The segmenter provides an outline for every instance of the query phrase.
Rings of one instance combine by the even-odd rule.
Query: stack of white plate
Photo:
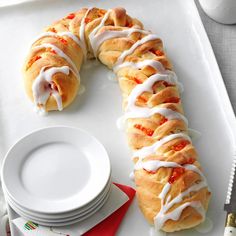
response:
[[[86,132],[79,129],[68,127],[50,127],[52,128],[41,129],[26,136],[19,141],[10,149],[5,158],[3,163],[1,176],[5,197],[9,205],[21,216],[42,225],[49,226],[60,226],[72,224],[86,219],[100,209],[109,197],[111,185],[111,170],[109,158],[105,149],[95,138]]]

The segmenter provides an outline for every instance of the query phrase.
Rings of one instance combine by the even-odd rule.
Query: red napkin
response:
[[[121,207],[107,218],[97,225],[84,234],[82,235],[85,236],[114,236],[119,226],[129,207],[135,195],[135,190],[132,188],[128,186],[122,185],[117,183],[113,183],[118,187],[125,193],[126,193],[129,198],[129,200]]]

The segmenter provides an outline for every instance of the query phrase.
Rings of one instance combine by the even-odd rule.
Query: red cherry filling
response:
[[[68,43],[67,40],[63,39],[65,38],[59,37],[58,36],[58,40],[62,43],[66,45]]]
[[[164,117],[160,120],[159,126],[160,125],[161,125],[168,121],[168,119]]]
[[[146,134],[146,135],[151,136],[153,135],[154,131],[151,129],[145,127],[139,124],[135,124],[134,126],[135,128],[140,130]]]
[[[164,52],[158,49],[156,50],[153,49],[149,51],[151,51],[151,52],[158,56],[163,56],[164,54]]]
[[[30,66],[31,65],[38,60],[42,58],[43,57],[36,55],[38,56],[33,57],[29,62]]]
[[[49,28],[48,31],[52,32],[57,33],[56,29],[53,27],[51,28]]]
[[[85,20],[86,25],[87,24],[92,21],[91,19],[86,17]]]
[[[173,183],[185,172],[185,169],[181,167],[175,167],[177,168],[173,168],[172,173],[168,181],[171,185]]]
[[[54,54],[58,54],[57,53],[55,50],[51,49],[50,52]]]
[[[138,84],[142,84],[143,82],[139,79],[136,77],[132,77],[133,80]]]
[[[172,146],[171,149],[175,151],[179,151],[183,149],[183,148],[189,144],[191,143],[187,140],[184,140],[182,141],[177,144]]]
[[[74,19],[75,15],[74,13],[70,13],[66,18],[67,19],[71,19],[69,20]]]
[[[172,173],[168,181],[171,184],[175,182],[176,180],[180,178],[183,173],[184,175],[185,170],[183,166],[183,168],[181,167],[175,167],[177,168],[173,168]],[[189,158],[186,162],[182,163],[182,165],[191,164],[193,164],[196,160],[193,158]]]

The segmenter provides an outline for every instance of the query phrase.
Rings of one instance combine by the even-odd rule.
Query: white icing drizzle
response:
[[[56,101],[57,102],[58,110],[61,111],[63,110],[63,106],[61,97],[59,93],[57,91],[53,90],[52,93],[52,95]]]
[[[121,64],[127,56],[133,53],[137,47],[149,41],[155,40],[159,38],[157,36],[153,34],[150,34],[144,37],[140,40],[139,40],[135,43],[127,50],[123,51],[121,54],[118,58],[114,66],[117,66]]]
[[[72,60],[60,49],[54,45],[49,43],[45,43],[38,46],[35,46],[34,49],[52,48],[50,49],[54,50],[55,50],[55,51],[59,56],[63,58],[73,67],[74,73],[78,75],[79,73],[79,72],[76,66]]]
[[[170,162],[157,160],[151,160],[149,161],[144,161],[146,162],[140,161],[139,161],[136,163],[134,168],[135,170],[144,169],[148,171],[156,171],[160,168],[163,167],[167,168],[182,167],[182,166],[174,162]]]
[[[133,33],[138,33],[147,34],[150,32],[146,31],[136,28],[128,28],[130,29],[120,30],[116,30],[118,31],[112,30],[105,31],[99,34],[95,35],[94,36],[90,42],[93,49],[94,54],[96,57],[99,48],[101,44],[105,41],[113,38],[126,37],[130,36]]]
[[[85,27],[86,25],[85,20],[89,13],[93,8],[89,8],[85,14],[81,21],[80,29],[79,31],[80,39],[82,46],[83,52],[85,57],[85,61],[87,57],[87,48],[85,40]]]
[[[34,100],[36,106],[41,106],[45,107],[47,101],[51,94],[57,102],[58,110],[62,111],[61,110],[63,109],[61,97],[57,90],[53,90],[53,89],[49,87],[49,85],[52,81],[52,76],[56,73],[63,73],[67,75],[69,75],[70,69],[67,65],[62,67],[53,67],[46,70],[46,67],[41,68],[39,75],[36,78],[33,83],[32,88]]]
[[[205,211],[202,206],[200,202],[196,201],[192,201],[194,202],[187,202],[181,205],[172,211],[171,212],[162,214],[161,217],[155,217],[155,228],[157,229],[161,229],[164,223],[168,220],[170,220],[177,221],[180,217],[184,209],[189,206],[197,210],[204,219]]]
[[[174,198],[174,199],[170,200],[171,196],[168,196],[165,203],[164,202],[165,199],[172,185],[167,182],[164,186],[161,193],[160,192],[159,197],[161,200],[161,209],[154,219],[156,229],[161,229],[163,225],[166,221],[170,219],[174,220],[178,220],[181,215],[183,210],[188,206],[190,206],[196,209],[203,218],[204,220],[205,218],[205,211],[200,202],[188,202],[183,204],[174,210],[168,213],[167,212],[168,210],[176,204],[181,202],[185,196],[189,195],[189,193],[196,191],[198,191],[203,188],[208,186],[207,185],[206,180],[202,173],[195,165],[187,164],[182,166],[174,162],[169,162],[157,160],[149,160],[151,161],[141,162],[143,161],[138,161],[135,166],[135,170],[141,169],[143,168],[148,171],[157,171],[158,169],[163,167],[168,168],[172,168],[177,167],[184,168],[187,170],[193,171],[197,173],[202,177],[202,181],[193,185],[189,188]]]
[[[200,202],[196,201],[191,202],[187,202],[181,205],[174,210],[168,213],[167,212],[170,208],[184,200],[184,197],[189,195],[191,192],[195,192],[200,190],[203,188],[207,187],[207,182],[206,184],[205,178],[202,178],[202,182],[196,183],[189,187],[188,189],[181,193],[171,200],[170,201],[171,197],[170,195],[166,198],[167,195],[172,185],[167,182],[164,186],[162,192],[158,195],[161,200],[161,208],[157,215],[155,216],[154,220],[155,226],[157,229],[161,229],[163,225],[166,221],[170,219],[175,221],[179,219],[181,215],[183,210],[187,207],[190,206],[196,209],[203,218],[205,221],[205,211],[203,207]],[[199,169],[196,166],[188,164],[183,166],[184,168],[188,170],[195,171],[201,175],[202,176],[203,176]],[[165,197],[166,201],[164,203]]]
[[[82,49],[83,51],[83,47],[80,40],[78,39],[76,35],[75,35],[69,31],[64,31],[66,32],[59,32],[58,35],[64,37],[62,36],[66,36],[70,38],[79,45]]]
[[[138,150],[133,153],[133,158],[138,157],[142,160],[144,158],[150,155],[155,153],[157,149],[163,145],[164,144],[174,139],[181,138],[187,140],[191,142],[191,140],[188,135],[187,135],[184,133],[177,133],[175,134],[171,134],[167,136],[166,136],[160,140],[159,140],[150,146],[147,146],[142,148]]]
[[[81,49],[82,49],[82,50],[84,54],[84,47],[82,43],[77,37],[77,36],[70,32],[71,31],[66,31],[64,32],[57,32],[59,33],[51,32],[45,32],[41,34],[36,38],[35,39],[33,42],[34,43],[40,39],[46,37],[59,37],[57,36],[61,37],[66,36],[70,38],[75,42],[76,42]]]
[[[204,180],[205,182],[205,178],[201,171],[200,172],[199,168],[194,165],[190,164],[186,164],[185,166],[184,164],[185,169],[193,171],[200,175]]]
[[[38,115],[43,116],[44,116],[44,117],[48,115],[48,113],[44,108],[38,107],[38,106],[34,104],[34,110]]]
[[[170,189],[172,185],[167,182],[164,186],[161,193],[157,196],[161,199],[161,209],[154,219],[156,229],[161,229],[165,222],[170,219],[173,220],[178,220],[181,215],[183,210],[187,207],[190,206],[196,209],[203,218],[204,221],[205,217],[205,211],[203,207],[200,202],[188,202],[181,205],[171,212],[167,213],[168,210],[176,204],[181,202],[184,198],[184,197],[188,195],[192,192],[196,192],[205,187],[207,187],[207,183],[205,178],[201,171],[194,165],[190,164],[180,165],[174,162],[169,162],[157,160],[152,160],[144,162],[139,160],[135,166],[135,171],[143,168],[148,171],[157,171],[158,169],[163,167],[168,168],[173,168],[177,167],[184,168],[187,170],[193,171],[197,173],[202,177],[202,181],[191,186],[186,190],[178,195],[174,199],[170,200],[171,196],[166,197]],[[166,198],[166,202],[164,202],[165,198]]]
[[[147,108],[140,107],[135,105],[136,100],[138,96],[140,96],[143,92],[148,91],[152,91],[152,85],[156,82],[160,80],[164,80],[172,83],[179,84],[176,76],[174,72],[170,71],[166,71],[160,62],[153,60],[143,60],[145,61],[135,63],[131,62],[126,62],[122,64],[117,66],[115,70],[116,72],[120,68],[132,65],[136,68],[141,68],[147,65],[151,66],[163,74],[155,74],[151,76],[142,84],[137,85],[132,91],[128,98],[128,102],[125,115],[117,121],[117,125],[120,130],[123,126],[127,118],[145,118],[150,117],[155,114],[158,113],[164,116],[170,120],[174,119],[178,119],[183,120],[187,125],[189,121],[181,114],[170,109],[164,108],[155,107],[151,108],[145,107]]]
[[[121,64],[117,65],[116,64],[113,68],[113,70],[115,73],[117,72],[121,69],[127,67],[135,68],[136,69],[140,69],[145,67],[146,66],[150,66],[155,69],[159,71],[159,73],[165,73],[166,71],[162,64],[159,61],[148,59],[145,60],[137,62],[125,62]]]
[[[106,13],[98,26],[94,28],[92,32],[90,33],[89,37],[90,43],[93,49],[94,42],[96,40],[95,37],[95,36],[99,30],[103,27],[111,12],[111,9],[109,9]],[[96,56],[96,55],[94,51],[93,51],[95,58]]]
[[[183,92],[183,86],[178,80],[176,75],[173,71],[167,70],[165,70],[165,69],[161,63],[159,61],[147,59],[139,62],[133,63],[135,62],[125,62],[121,64],[116,65],[113,67],[113,71],[116,73],[121,69],[127,67],[129,67],[137,69],[141,69],[145,67],[145,66],[149,66],[153,68],[158,71],[158,74],[161,74],[170,76],[173,78],[174,84],[176,84],[178,87],[180,92]]]
[[[171,187],[171,186],[172,185],[167,182],[164,186],[161,193],[160,193],[158,197],[159,197],[159,198],[164,200],[164,199],[169,191]],[[167,200],[166,203],[168,200],[167,198]]]
[[[85,34],[85,29],[86,23],[85,25],[85,20],[88,14],[91,10],[93,8],[89,8],[84,16],[81,21],[80,29],[79,34],[80,39],[78,39],[78,37],[69,31],[61,32],[56,32],[58,33],[52,32],[45,32],[39,35],[33,42],[33,43],[40,39],[40,38],[47,37],[51,37],[66,36],[70,38],[79,45],[79,46],[82,50],[85,58],[86,60],[87,52],[87,48],[86,46],[84,34]]]
[[[182,120],[187,124],[188,124],[188,120],[180,113],[167,108],[157,107],[150,108],[140,107],[135,106],[137,107],[133,108],[131,112],[129,112],[125,113],[124,118],[125,120],[131,118],[146,118],[150,117],[155,114],[160,114],[165,117],[169,120],[175,120],[173,119]]]
[[[165,81],[169,83],[176,83],[176,82],[175,78],[169,75],[159,74],[155,74],[151,76],[141,84],[136,85],[134,89],[131,92],[127,100],[128,100],[128,103],[126,109],[127,111],[135,109],[136,106],[135,105],[136,99],[144,92],[153,92],[153,91],[152,87],[155,82],[164,80]]]
[[[173,168],[177,167],[184,168],[187,170],[193,171],[197,173],[202,177],[202,181],[191,186],[186,190],[171,200],[171,196],[166,197],[172,185],[167,182],[164,186],[161,193],[158,195],[161,200],[161,208],[158,214],[154,217],[154,223],[157,230],[161,229],[165,222],[170,219],[175,221],[179,219],[183,211],[186,207],[190,206],[197,210],[201,216],[205,219],[205,211],[203,207],[200,202],[196,201],[191,202],[187,202],[181,205],[172,211],[167,213],[170,208],[174,206],[174,205],[183,201],[184,197],[188,195],[192,192],[195,192],[207,186],[206,180],[204,176],[200,170],[195,165],[189,164],[181,165],[175,162],[170,162],[158,160],[151,160],[143,162],[142,159],[147,156],[151,154],[159,147],[165,143],[175,138],[185,138],[190,141],[190,137],[182,133],[181,136],[176,136],[179,134],[172,134],[163,138],[155,143],[151,146],[145,147],[135,152],[134,157],[138,156],[139,158],[135,165],[135,170],[144,169],[148,171],[156,171],[160,168],[164,167],[165,168]],[[166,199],[166,202],[163,201]]]

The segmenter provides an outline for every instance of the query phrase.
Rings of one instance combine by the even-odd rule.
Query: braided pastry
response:
[[[126,122],[126,129],[129,145],[133,152],[135,182],[137,187],[137,195],[140,208],[149,223],[167,232],[171,232],[196,226],[203,221],[210,197],[210,193],[205,178],[202,174],[196,151],[188,135],[188,126],[187,121],[183,114],[183,110],[179,93],[181,86],[163,49],[162,41],[149,31],[145,31],[139,21],[127,15],[124,8],[116,8],[108,11],[95,8],[91,8],[72,13],[48,27],[42,35],[35,40],[25,64],[24,72],[26,91],[29,96],[40,109],[51,110],[61,110],[73,101],[78,91],[80,82],[78,72],[82,63],[87,58],[97,58],[116,73],[122,93],[125,113],[122,120]]]

